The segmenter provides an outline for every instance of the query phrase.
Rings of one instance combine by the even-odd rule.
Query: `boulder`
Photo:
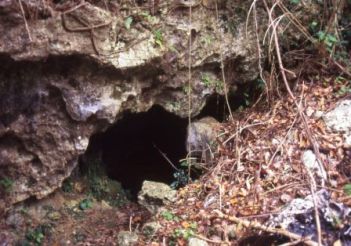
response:
[[[172,189],[171,188],[171,187],[163,183],[156,182],[150,181],[144,181],[141,190],[138,195],[138,203],[148,209],[152,214],[156,214],[162,206],[170,204],[175,201],[176,197],[176,191]]]

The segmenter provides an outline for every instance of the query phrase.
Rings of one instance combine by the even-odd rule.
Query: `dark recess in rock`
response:
[[[173,174],[175,170],[160,152],[161,150],[173,164],[179,167],[179,160],[185,158],[186,154],[186,130],[188,121],[164,110],[161,106],[153,106],[149,111],[140,113],[134,113],[126,112],[121,119],[103,133],[97,134],[91,137],[87,153],[95,152],[96,153],[100,152],[102,156],[102,162],[105,166],[108,176],[122,183],[123,187],[131,192],[131,196],[135,198],[141,187],[143,180],[149,180],[163,182],[170,185],[174,180]]]
[[[257,100],[259,96],[262,91],[259,87],[258,89],[256,81],[251,81],[246,84],[238,85],[237,92],[228,94],[228,99],[231,110],[234,111],[238,110],[241,107],[246,107],[253,103]],[[200,119],[204,117],[210,116],[214,118],[220,122],[222,122],[226,120],[229,114],[229,112],[225,97],[226,96],[215,93],[211,95],[207,98],[206,104],[201,111],[199,115],[194,118],[196,119]]]

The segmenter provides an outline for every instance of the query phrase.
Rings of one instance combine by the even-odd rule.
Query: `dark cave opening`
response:
[[[108,177],[121,183],[124,189],[129,191],[133,200],[135,200],[144,180],[156,181],[170,184],[176,181],[175,175],[177,171],[172,164],[181,169],[179,161],[186,158],[187,153],[186,148],[187,129],[188,119],[180,117],[167,111],[161,106],[156,105],[146,112],[137,113],[125,112],[118,121],[104,132],[95,134],[91,137],[88,149],[85,154],[83,165],[89,165],[89,158],[96,159],[97,155]],[[194,120],[209,116],[214,118],[221,122],[226,120],[228,115],[228,109],[224,96],[215,94],[208,98],[205,106],[198,116],[196,116]],[[243,106],[249,106],[244,103],[247,98],[243,95],[246,89],[228,96],[229,102],[233,112]],[[202,172],[197,170],[199,172],[193,173],[192,179],[197,179]]]
[[[149,111],[140,113],[134,113],[126,112],[121,119],[103,133],[96,134],[91,138],[88,152],[101,152],[101,160],[105,168],[108,177],[121,182],[123,188],[129,191],[134,200],[139,191],[144,180],[151,180],[171,184],[174,180],[174,176],[175,170],[169,162],[172,162],[175,166],[179,167],[179,160],[186,158],[186,142],[187,120],[168,112],[160,106],[153,106]]]

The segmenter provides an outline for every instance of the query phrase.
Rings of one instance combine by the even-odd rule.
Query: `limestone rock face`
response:
[[[157,104],[178,115],[184,117],[188,115],[188,93],[191,92],[191,116],[197,115],[204,105],[208,96],[214,93],[223,93],[223,83],[221,77],[220,51],[222,51],[226,73],[226,79],[228,90],[235,90],[237,83],[253,80],[257,77],[257,60],[255,36],[253,31],[245,32],[245,16],[235,16],[235,30],[229,30],[229,24],[222,20],[218,23],[214,12],[201,6],[193,9],[193,22],[189,23],[186,9],[180,8],[168,13],[173,1],[165,1],[153,15],[153,10],[148,14],[138,13],[133,6],[118,6],[118,1],[109,1],[109,11],[103,6],[91,4],[87,1],[80,5],[73,1],[22,1],[28,27],[27,29],[17,0],[0,1],[0,179],[5,185],[0,186],[0,198],[9,205],[31,197],[42,198],[60,186],[76,166],[78,158],[86,149],[91,135],[104,130],[118,119],[123,111],[142,112]],[[191,49],[192,69],[191,88],[189,88],[188,77],[189,49],[188,44],[190,29],[193,36]],[[221,16],[230,15],[228,8],[222,8]],[[133,19],[129,25],[126,21],[129,17]]]
[[[142,187],[142,188],[138,195],[138,203],[148,209],[151,213],[156,214],[161,206],[163,206],[171,203],[175,201],[176,195],[176,191],[172,189],[167,185],[159,182],[148,181],[144,181]]]

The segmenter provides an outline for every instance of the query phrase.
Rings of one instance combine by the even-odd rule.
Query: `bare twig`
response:
[[[191,84],[192,76],[192,35],[191,31],[192,21],[192,7],[194,7],[190,5],[189,8],[189,22],[188,31],[189,41],[188,39],[189,44],[188,69],[188,125],[190,128],[191,124],[192,106],[192,82]],[[188,177],[190,181],[191,171],[191,161],[189,161],[188,164]],[[190,141],[188,144],[189,157],[191,160],[191,153],[192,153]]]
[[[172,162],[167,156],[164,152],[162,152],[153,142],[153,147],[159,151],[159,152],[163,157],[172,167],[173,168],[177,171],[179,171],[179,170]]]
[[[225,74],[224,62],[223,51],[222,42],[220,42],[219,47],[220,56],[221,70],[223,86],[224,94],[227,107],[229,112],[230,120],[233,121],[234,121],[234,119],[229,101],[228,95],[228,91],[226,79]],[[216,14],[217,26],[221,25],[220,24],[220,21],[218,7],[217,1],[215,1],[215,8]],[[219,29],[221,28],[218,28],[217,33],[222,37],[222,33]],[[223,40],[225,39],[220,38]]]
[[[304,113],[301,108],[301,104],[297,103],[296,99],[291,90],[286,76],[281,56],[280,49],[278,34],[274,28],[272,34],[273,35],[275,46],[276,55],[277,57],[281,75],[284,83],[289,95],[292,99],[297,108],[299,114],[302,121],[308,138],[313,147],[319,165],[322,165],[322,159],[321,159],[318,146],[314,138],[308,125],[306,117]],[[315,216],[317,230],[318,238],[318,245],[322,245],[321,230],[321,226],[320,222],[315,193],[316,187],[316,183],[313,176],[307,168],[305,169],[310,177],[311,187],[311,192],[314,204]],[[273,22],[272,13],[272,9],[269,9],[266,0],[263,0],[266,9],[269,16],[269,20],[271,24]]]
[[[25,26],[30,42],[32,42],[32,39],[28,24],[26,19],[25,14],[23,7],[22,2],[21,0],[18,0],[21,11],[23,18]]]

